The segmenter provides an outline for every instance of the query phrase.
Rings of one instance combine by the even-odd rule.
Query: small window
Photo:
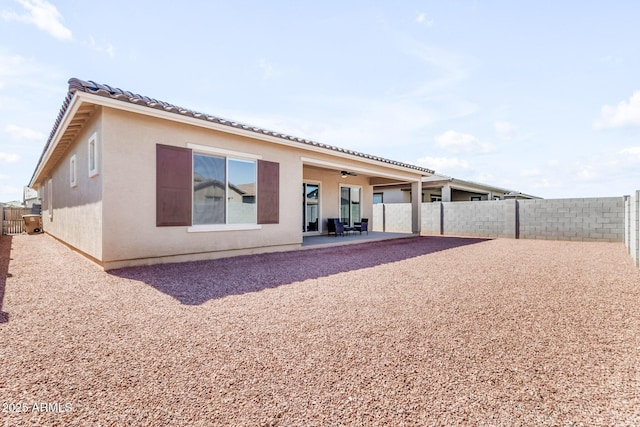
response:
[[[430,196],[430,200],[433,204],[433,202],[441,202],[442,200],[442,196],[440,195],[432,195]]]
[[[383,203],[383,193],[373,193],[373,204],[378,204]]]
[[[472,201],[481,201],[481,196],[471,196],[470,199]]]
[[[98,175],[98,148],[97,133],[95,133],[89,138],[88,145],[88,156],[89,176],[90,178]]]
[[[71,157],[70,162],[70,185],[72,188],[77,186],[77,181],[76,160],[76,156],[75,154]]]
[[[46,204],[50,221],[54,220],[53,219],[53,183],[51,178],[48,180],[46,184],[47,194],[47,204]]]

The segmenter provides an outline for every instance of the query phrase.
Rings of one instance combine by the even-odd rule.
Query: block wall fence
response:
[[[635,263],[636,267],[640,267],[640,191],[636,191],[634,195],[630,196],[625,196],[624,208],[625,228],[625,233],[624,238],[625,244],[629,252]]]
[[[639,223],[640,217],[640,190],[632,196],[589,198],[514,200],[479,201],[467,202],[443,202],[423,203],[421,207],[421,235],[438,235],[551,240],[624,242],[638,267],[640,255]],[[374,208],[373,231],[411,232],[411,204],[376,204]]]

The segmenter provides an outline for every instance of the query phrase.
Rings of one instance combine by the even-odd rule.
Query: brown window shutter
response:
[[[279,163],[259,160],[257,166],[257,179],[258,183],[257,188],[258,195],[257,204],[257,208],[258,224],[279,224]]]
[[[156,226],[190,226],[192,222],[192,150],[185,148],[156,144]]]

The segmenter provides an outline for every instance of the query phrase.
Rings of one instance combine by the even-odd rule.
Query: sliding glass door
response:
[[[319,183],[303,183],[303,221],[302,226],[303,232],[321,232],[319,219],[320,215],[320,187]]]
[[[361,187],[340,186],[340,212],[341,222],[346,223],[352,226],[356,222],[361,222]]]

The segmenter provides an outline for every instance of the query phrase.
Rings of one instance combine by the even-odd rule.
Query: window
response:
[[[50,221],[54,220],[53,219],[53,205],[52,201],[53,197],[53,188],[52,179],[50,178],[47,182],[46,186],[47,194],[47,208]]]
[[[430,198],[430,202],[441,202],[442,200],[442,196],[440,195],[431,195]]]
[[[481,196],[471,196],[470,199],[470,201],[481,201]]]
[[[74,154],[70,159],[70,185],[72,188],[77,186],[76,162],[76,155]]]
[[[280,197],[279,163],[262,160],[258,156],[193,144],[181,147],[156,144],[156,227],[189,226],[188,232],[259,229],[261,224],[279,224]]]
[[[360,205],[361,197],[361,191],[360,187],[354,187],[340,186],[340,221],[351,225],[355,222],[361,222],[361,203]]]
[[[303,196],[303,211],[302,209],[303,219],[302,228],[303,232],[316,232],[320,231],[319,216],[320,218],[320,184],[317,182],[306,182],[302,184]]]
[[[88,145],[88,166],[89,178],[94,177],[98,175],[98,154],[97,137],[97,133],[95,133],[89,138]]]
[[[383,203],[383,193],[373,193],[373,204],[378,204]]]
[[[199,154],[195,153],[193,157],[193,225],[218,224],[256,224],[257,218],[257,212],[255,200],[257,183],[256,176],[256,161],[237,159],[213,155]]]

